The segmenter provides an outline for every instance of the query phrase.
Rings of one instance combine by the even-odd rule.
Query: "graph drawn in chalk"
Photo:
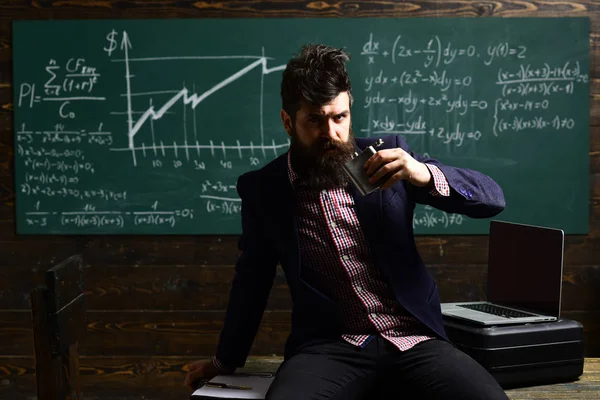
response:
[[[130,52],[133,47],[127,31],[123,31],[120,49],[123,54],[123,58],[114,59],[110,61],[123,63],[125,67],[125,74],[126,92],[120,95],[126,98],[126,111],[113,111],[112,115],[127,115],[127,132],[128,146],[124,148],[111,148],[110,151],[131,151],[135,167],[137,163],[136,153],[141,151],[145,156],[147,151],[153,151],[156,156],[159,152],[165,155],[165,150],[172,150],[177,156],[179,150],[185,153],[187,159],[190,159],[190,150],[196,151],[199,156],[201,149],[209,149],[214,156],[215,151],[222,151],[224,158],[228,150],[237,152],[242,158],[242,151],[249,150],[253,156],[256,150],[262,152],[263,157],[267,156],[267,151],[273,152],[274,157],[278,155],[277,150],[289,147],[289,140],[277,144],[273,139],[270,144],[265,142],[264,133],[263,108],[264,98],[264,77],[274,72],[285,70],[285,64],[269,67],[268,63],[271,57],[266,57],[263,48],[260,55],[194,56],[168,57],[154,57],[130,58]],[[252,71],[259,69],[260,75],[260,92],[258,102],[259,125],[260,138],[258,143],[238,139],[235,144],[215,143],[212,139],[207,143],[200,143],[197,138],[197,124],[195,109],[205,100],[222,89],[232,84]],[[131,67],[131,63],[178,61],[200,60],[204,61],[215,60],[227,61],[232,60],[248,60],[249,64],[223,79],[208,89],[200,93],[196,92],[195,82],[191,85],[191,89],[184,83],[180,89],[133,91],[135,75]],[[156,140],[154,121],[161,119],[166,114],[172,113],[172,109],[179,104],[183,104],[184,136],[183,144],[168,140]],[[133,105],[134,99],[147,96],[163,96],[171,95],[166,101],[157,101],[151,97],[146,108],[134,109]],[[152,142],[148,145],[135,138],[142,128],[150,126]],[[187,108],[191,108],[193,121],[194,139],[188,141],[187,126]],[[116,48],[115,32],[112,31],[111,46],[104,49],[110,55]],[[136,108],[140,104],[136,101]]]

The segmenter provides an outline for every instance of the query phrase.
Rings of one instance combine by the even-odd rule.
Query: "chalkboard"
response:
[[[15,21],[13,26],[16,224],[18,234],[240,234],[240,202],[235,187],[239,174],[260,167],[288,150],[289,142],[279,119],[281,73],[287,61],[304,43],[317,42],[345,48],[353,58],[349,65],[355,100],[352,111],[353,130],[360,138],[392,133],[404,136],[415,152],[428,154],[449,165],[476,169],[493,177],[503,188],[508,206],[498,218],[564,229],[566,233],[588,233],[589,164],[589,22],[587,18],[349,19],[239,19]],[[418,205],[413,222],[416,234],[488,234],[489,220],[476,220]]]

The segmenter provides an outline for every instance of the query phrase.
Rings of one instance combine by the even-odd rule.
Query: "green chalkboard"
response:
[[[233,19],[34,21],[13,22],[16,226],[20,234],[240,234],[240,202],[235,187],[239,174],[260,167],[287,150],[289,143],[281,124],[279,88],[282,68],[303,43],[318,42],[346,48],[352,57],[349,67],[354,90],[353,128],[357,136],[368,137],[383,134],[402,134],[416,152],[426,153],[450,165],[477,169],[493,177],[505,190],[507,205],[501,219],[562,228],[567,234],[588,232],[589,164],[589,21],[585,18],[474,18],[466,19],[440,18],[432,19]],[[474,220],[418,205],[413,223],[417,234],[487,234],[490,220]]]

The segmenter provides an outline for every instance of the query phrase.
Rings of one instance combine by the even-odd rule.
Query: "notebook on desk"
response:
[[[225,399],[265,399],[268,390],[274,378],[273,374],[267,373],[254,373],[252,374],[241,374],[219,375],[210,380],[193,392],[189,399],[195,400],[206,399],[206,400]]]
[[[563,267],[564,235],[563,230],[493,220],[490,224],[487,287],[487,301],[479,302],[458,302],[441,304],[443,317],[466,320],[482,325],[499,325],[538,322],[555,321],[560,317]]]

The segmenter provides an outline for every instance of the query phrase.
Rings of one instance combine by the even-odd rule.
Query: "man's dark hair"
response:
[[[334,99],[342,92],[347,91],[350,98],[350,104],[352,104],[351,84],[346,69],[345,63],[350,60],[350,56],[343,50],[320,44],[310,44],[302,47],[300,53],[294,56],[288,63],[283,73],[281,87],[282,108],[290,115],[291,119],[295,121],[296,112],[300,107],[302,100],[310,105],[319,107],[328,103]]]

